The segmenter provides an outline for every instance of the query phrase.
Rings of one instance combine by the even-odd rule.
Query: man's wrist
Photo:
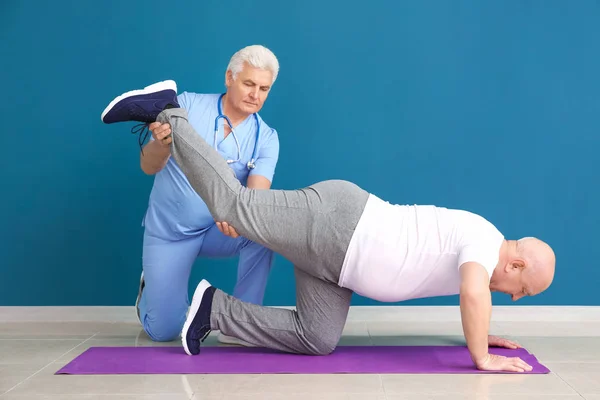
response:
[[[165,153],[170,153],[170,145],[165,145],[161,142],[156,140],[153,140],[152,142],[156,148],[160,149],[161,152],[167,154]]]
[[[166,146],[154,140],[148,144],[150,148],[148,153],[150,154],[152,159],[160,163],[166,159],[170,154],[170,146]]]
[[[472,360],[477,367],[481,366],[485,364],[489,358],[490,354],[486,350],[485,354],[472,354],[471,356]]]

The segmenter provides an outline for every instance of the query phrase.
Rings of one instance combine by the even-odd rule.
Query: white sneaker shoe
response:
[[[248,347],[258,347],[255,345],[247,342],[237,338],[230,336],[228,336],[220,332],[219,332],[218,336],[218,340],[220,343],[227,344],[238,345]]]

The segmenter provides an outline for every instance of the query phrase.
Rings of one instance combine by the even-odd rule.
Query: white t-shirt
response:
[[[346,254],[338,284],[362,296],[382,302],[395,302],[411,299],[459,294],[460,284],[460,266],[468,261],[480,263],[487,271],[490,278],[499,260],[499,253],[504,237],[491,223],[478,215],[465,211],[433,206],[407,205],[393,205],[371,194],[351,240]]]

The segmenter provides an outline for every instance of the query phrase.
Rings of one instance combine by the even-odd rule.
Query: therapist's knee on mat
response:
[[[185,314],[180,318],[169,317],[157,318],[152,318],[154,319],[147,318],[144,323],[144,329],[153,342],[168,342],[178,340],[185,321]]]

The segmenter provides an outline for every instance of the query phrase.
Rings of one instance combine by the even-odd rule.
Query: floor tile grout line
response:
[[[373,338],[371,334],[371,329],[370,331],[369,323],[365,322],[363,322],[365,325],[367,333],[367,336],[369,341],[369,345],[372,346],[374,345]]]
[[[385,390],[385,388],[383,382],[383,378],[381,374],[379,374],[379,379],[384,399],[388,400],[387,399],[387,394]]]
[[[585,399],[585,398],[582,393],[581,393],[574,387],[570,384],[558,373],[554,372],[555,375],[570,388],[574,391],[575,391],[576,394]]]
[[[52,361],[48,363],[37,371],[5,392],[0,395],[0,397],[5,395],[12,391],[38,374],[43,370],[48,367],[52,364],[56,362],[64,356],[78,347],[95,337],[98,333],[98,332],[93,335],[87,339],[84,340],[75,346],[65,352]]]
[[[180,379],[182,379],[185,392],[188,397],[188,400],[192,400],[194,398],[195,394],[195,393],[187,378],[187,375],[183,374],[179,376],[182,378]]]

